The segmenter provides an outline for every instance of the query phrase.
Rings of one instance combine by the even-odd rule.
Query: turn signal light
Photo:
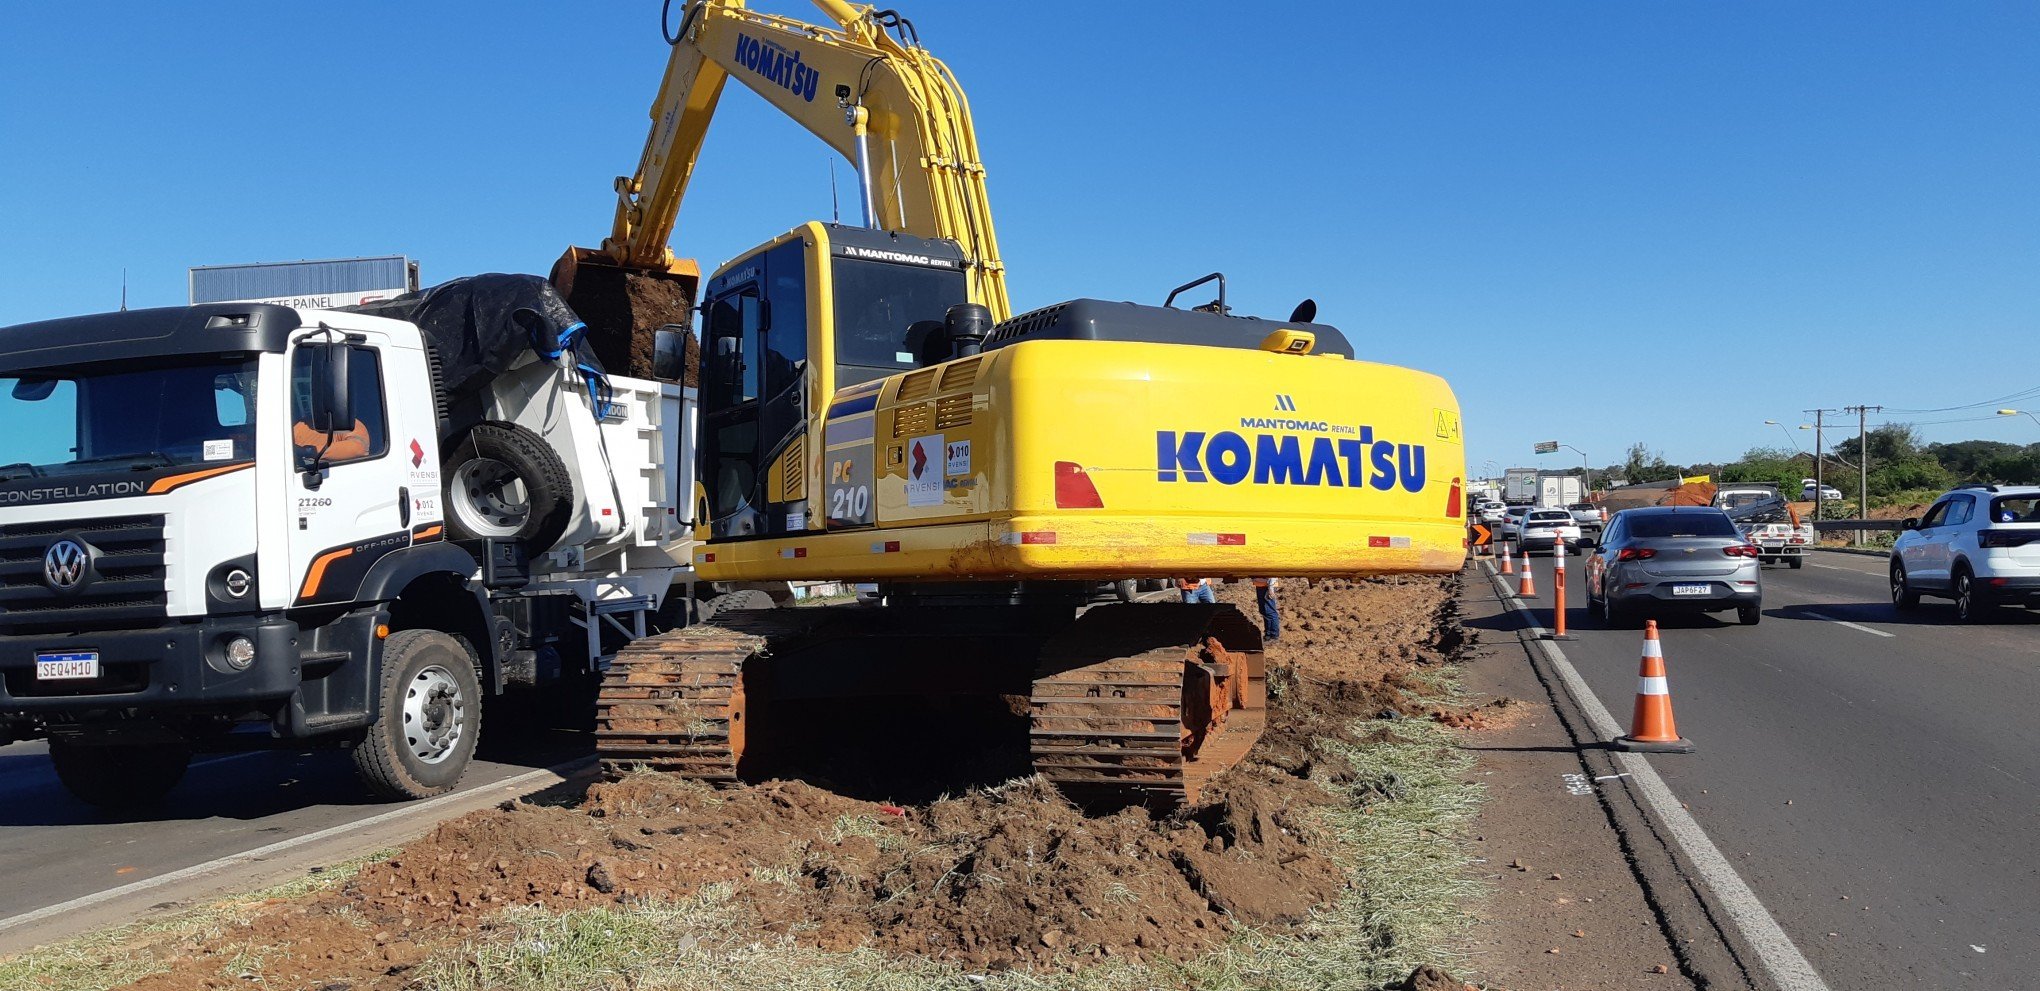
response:
[[[1653,549],[1647,548],[1622,548],[1617,555],[1617,561],[1643,560],[1654,558],[1658,553]]]

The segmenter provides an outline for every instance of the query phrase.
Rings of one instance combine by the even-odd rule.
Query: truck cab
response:
[[[83,800],[106,806],[136,805],[167,793],[194,752],[325,741],[352,749],[372,790],[394,797],[421,797],[451,788],[475,749],[482,696],[586,651],[555,647],[572,623],[532,577],[585,562],[549,556],[534,564],[513,541],[454,538],[442,473],[443,401],[434,354],[416,324],[364,314],[256,304],[212,304],[89,315],[0,328],[0,470],[0,738],[47,737],[60,779]],[[618,486],[591,486],[580,507],[584,546],[630,530],[655,542],[681,530],[670,499],[657,520],[617,500]],[[538,364],[505,379],[551,393],[554,423],[530,431],[565,439],[599,430],[594,417],[560,416],[563,372]],[[510,420],[542,404],[511,388],[494,413]],[[637,632],[668,586],[635,597]]]

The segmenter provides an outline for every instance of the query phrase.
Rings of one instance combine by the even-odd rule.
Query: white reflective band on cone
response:
[[[1641,677],[1639,681],[1638,695],[1669,695],[1666,677]]]
[[[1657,640],[1646,640],[1643,644],[1641,656],[1645,658],[1662,658],[1661,642]]]

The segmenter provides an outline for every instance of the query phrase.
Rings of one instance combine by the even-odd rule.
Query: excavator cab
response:
[[[711,277],[702,304],[702,437],[697,457],[708,500],[707,522],[711,541],[785,535],[810,530],[808,460],[828,403],[839,391],[947,359],[953,350],[944,325],[949,309],[968,301],[961,250],[952,242],[811,222],[726,264]],[[868,456],[856,464],[832,464],[832,489],[854,493],[861,486],[867,497],[828,510],[830,520],[849,527],[874,523],[869,497],[871,468]]]

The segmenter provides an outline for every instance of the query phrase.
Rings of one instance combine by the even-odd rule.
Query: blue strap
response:
[[[568,351],[573,349],[577,341],[586,328],[585,322],[577,322],[560,333],[555,341],[549,344],[538,339],[536,330],[534,330],[533,350],[549,361],[556,361]]]
[[[606,418],[614,407],[612,390],[605,375],[594,366],[584,363],[577,363],[576,368],[584,376],[584,382],[598,418]]]

